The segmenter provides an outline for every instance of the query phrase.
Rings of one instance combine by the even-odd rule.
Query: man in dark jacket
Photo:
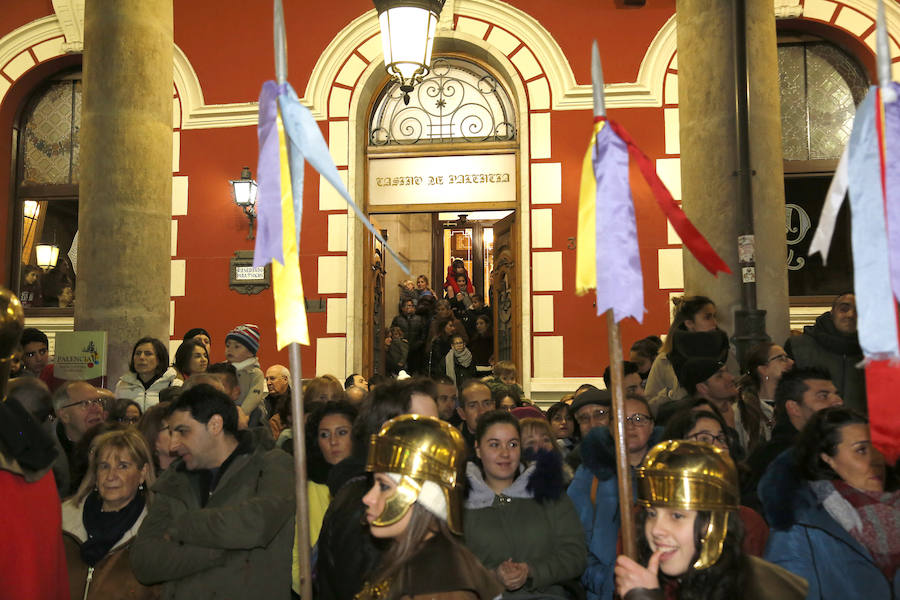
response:
[[[743,486],[742,495],[743,504],[752,508],[759,508],[760,504],[756,494],[757,485],[770,464],[783,452],[793,445],[799,432],[815,412],[833,406],[839,406],[843,403],[827,372],[820,369],[808,369],[796,368],[782,374],[775,391],[775,423],[770,439],[756,448],[747,461],[750,472]]]
[[[865,371],[857,366],[863,359],[857,331],[857,317],[855,297],[851,292],[838,296],[834,301],[831,310],[817,317],[814,325],[804,327],[803,335],[790,337],[784,344],[785,351],[795,362],[797,368],[817,368],[826,370],[847,407],[863,413],[867,412],[865,384]]]
[[[416,314],[415,303],[411,300],[406,300],[402,306],[401,313],[392,320],[391,327],[399,327],[403,332],[403,336],[408,342],[408,362],[407,366],[410,373],[422,373],[424,368],[424,350],[427,334],[426,324],[422,317]]]
[[[165,583],[163,596],[174,599],[221,597],[232,599],[268,598],[289,600],[291,592],[291,572],[295,506],[292,461],[283,451],[265,448],[248,432],[238,430],[237,407],[225,393],[207,384],[199,384],[181,394],[171,407],[167,419],[171,437],[171,450],[181,457],[153,485],[154,500],[135,540],[131,553],[132,568],[139,581],[145,584]]]

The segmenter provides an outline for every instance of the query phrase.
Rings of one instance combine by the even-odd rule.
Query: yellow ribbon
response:
[[[281,194],[283,266],[276,260],[272,260],[273,286],[277,341],[277,346],[279,350],[294,342],[309,346],[309,335],[303,290],[299,266],[299,251],[296,233],[290,171],[285,133],[280,108],[277,117],[277,126],[279,142],[280,176]]]
[[[575,290],[577,295],[582,295],[596,288],[596,181],[593,165],[592,155],[600,129],[605,125],[605,121],[595,122],[589,145],[583,159],[580,185],[577,224]]]

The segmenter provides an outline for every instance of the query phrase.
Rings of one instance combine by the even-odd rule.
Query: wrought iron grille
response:
[[[369,143],[374,146],[403,145],[423,143],[476,142],[507,141],[515,140],[517,135],[515,114],[509,94],[492,74],[474,63],[458,58],[440,58],[435,60],[429,74],[410,95],[410,103],[405,105],[399,84],[393,81],[383,90],[376,103],[369,129]]]

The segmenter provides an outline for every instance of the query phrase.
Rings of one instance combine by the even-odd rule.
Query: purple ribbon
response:
[[[277,83],[271,80],[264,83],[259,97],[259,110],[258,133],[259,154],[257,167],[258,195],[256,207],[258,219],[254,258],[254,266],[263,266],[274,260],[284,265],[282,241],[281,186],[280,174],[279,142],[277,128],[277,98],[279,91]]]
[[[900,84],[892,81],[889,85],[897,98],[892,102],[885,102],[884,107],[886,151],[885,166],[886,213],[890,270],[892,288],[895,298],[900,301],[900,150],[897,146],[900,142]]]
[[[627,146],[608,124],[598,132],[592,158],[596,184],[596,268],[597,276],[596,295],[598,315],[611,308],[617,323],[629,315],[642,323],[644,311],[643,282],[637,236],[635,215],[629,180],[629,158]]]

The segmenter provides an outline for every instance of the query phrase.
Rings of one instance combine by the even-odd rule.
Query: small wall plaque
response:
[[[253,251],[242,250],[234,252],[234,257],[230,260],[229,287],[239,293],[251,295],[257,294],[271,286],[271,265],[260,267],[253,267]]]

